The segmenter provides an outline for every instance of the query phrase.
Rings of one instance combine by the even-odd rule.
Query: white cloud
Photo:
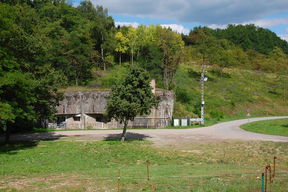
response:
[[[278,25],[283,24],[288,24],[288,18],[276,18],[274,19],[261,19],[247,22],[241,23],[244,24],[255,24],[255,25],[260,27],[267,28]]]
[[[173,20],[180,22],[184,22],[210,24],[242,23],[246,21],[253,21],[268,15],[281,12],[288,11],[288,0],[214,0],[140,0],[91,0],[96,4],[102,5],[109,10],[109,13],[115,14],[155,18]]]
[[[161,24],[161,26],[166,28],[170,28],[174,31],[178,33],[189,34],[189,32],[190,30],[185,28],[184,26],[176,24]]]
[[[210,28],[213,29],[224,29],[228,26],[225,24],[211,24],[207,26]]]
[[[137,28],[140,24],[136,22],[115,22],[115,26],[121,26],[119,27],[126,26],[131,26],[135,28]]]
[[[280,38],[287,41],[288,43],[288,28],[287,26],[286,31],[287,34],[279,35]]]
[[[279,25],[283,24],[286,25],[288,24],[288,18],[277,18],[273,19],[262,19],[251,21],[244,22],[240,23],[230,23],[233,24],[238,25],[242,24],[243,25],[250,24],[254,24],[256,26],[264,28],[268,28]],[[214,29],[218,28],[219,29],[225,29],[227,26],[227,24],[211,24],[207,27]],[[287,30],[286,28],[287,32],[288,32],[288,27]]]
[[[288,43],[288,34],[283,34],[285,35],[279,35],[280,38],[287,41]]]

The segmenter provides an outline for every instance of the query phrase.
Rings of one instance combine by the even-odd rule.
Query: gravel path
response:
[[[128,129],[127,138],[130,139],[145,139],[153,141],[157,145],[166,145],[179,143],[196,142],[211,142],[227,140],[252,140],[265,141],[284,142],[288,142],[288,137],[267,135],[250,132],[240,129],[240,125],[247,123],[249,119],[242,119],[233,121],[216,124],[212,126],[199,128],[185,129],[144,129],[134,130]],[[10,140],[35,140],[56,139],[64,137],[76,137],[81,140],[81,139],[85,140],[89,139],[98,140],[108,139],[120,137],[122,130],[87,130],[83,131],[60,131],[44,133],[38,133],[17,135],[13,135]],[[249,120],[251,122],[263,120],[288,118],[288,116],[284,116],[280,117],[271,117],[253,118]]]

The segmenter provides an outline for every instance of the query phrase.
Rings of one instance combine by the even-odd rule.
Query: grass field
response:
[[[241,128],[247,131],[272,135],[288,136],[288,119],[278,119],[276,120],[269,120],[254,122],[242,125]]]
[[[271,163],[274,155],[278,157],[275,181],[269,187],[271,191],[284,192],[288,186],[288,143],[260,142],[224,142],[205,144],[191,143],[163,148],[156,147],[147,141],[130,141],[123,143],[116,141],[87,141],[74,138],[67,138],[59,140],[49,141],[16,143],[0,147],[0,191],[108,191],[117,191],[117,178],[120,171],[120,191],[195,191],[199,192],[216,191],[222,192],[241,191],[260,191],[261,185],[260,176],[266,164]],[[146,159],[151,161],[150,169],[151,179],[147,181]]]

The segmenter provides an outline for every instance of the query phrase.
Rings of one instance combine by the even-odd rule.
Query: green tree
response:
[[[155,34],[158,39],[158,45],[162,52],[163,52],[163,56],[162,60],[163,64],[162,66],[158,66],[161,68],[163,77],[164,84],[166,89],[171,89],[173,85],[174,76],[179,65],[181,60],[180,59],[183,52],[184,44],[180,35],[174,32],[170,29],[164,28],[160,26],[156,26],[156,34]]]
[[[138,68],[132,68],[122,83],[115,85],[112,90],[111,94],[108,100],[106,111],[107,114],[110,119],[114,118],[117,121],[124,124],[123,132],[121,138],[122,142],[125,140],[127,127],[129,121],[133,121],[137,115],[146,115],[150,114],[152,108],[157,106],[158,102],[155,96],[152,92],[152,88],[150,85],[150,81],[149,74],[145,70]]]
[[[137,53],[138,46],[137,41],[138,43],[137,38],[137,29],[136,29],[133,27],[129,27],[128,30],[127,37],[129,40],[129,44],[128,44],[130,49],[131,57],[131,63],[132,67],[134,63],[134,56],[136,51]]]
[[[94,43],[94,47],[97,52],[100,53],[101,57],[100,66],[103,70],[106,70],[107,66],[107,61],[106,57],[111,57],[111,55],[114,51],[114,35],[115,31],[114,22],[113,18],[110,16],[108,16],[108,10],[102,7],[103,6],[98,6],[94,7],[91,1],[86,0],[81,2],[77,9],[81,12],[83,16],[90,20],[92,24],[91,33],[91,38],[93,39]]]
[[[116,32],[115,37],[116,41],[116,45],[115,50],[119,55],[119,63],[121,66],[122,54],[125,53],[126,53],[129,48],[128,43],[129,43],[129,39],[124,36],[122,32]]]

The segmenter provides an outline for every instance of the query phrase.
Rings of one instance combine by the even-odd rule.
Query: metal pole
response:
[[[264,192],[264,183],[265,185],[264,177],[264,173],[262,173],[262,177],[261,182],[262,180],[261,185],[262,183],[261,188],[262,190],[260,191]]]
[[[204,99],[204,80],[205,76],[204,63],[205,59],[204,61],[204,56],[203,59],[201,74],[201,120],[202,118],[201,124],[204,125],[204,118],[205,114],[204,107],[205,102]]]

